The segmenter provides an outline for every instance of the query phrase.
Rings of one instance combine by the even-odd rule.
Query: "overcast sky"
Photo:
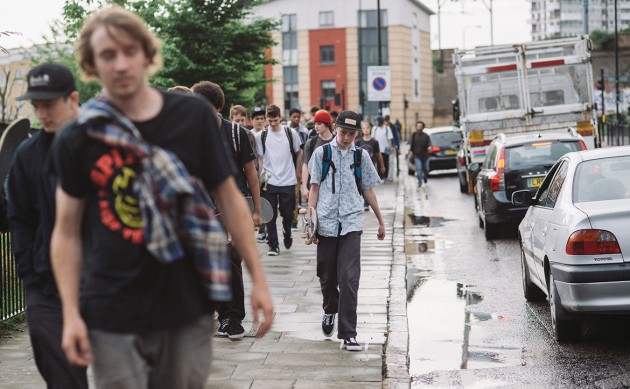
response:
[[[442,4],[440,13],[442,38],[441,43],[442,48],[462,47],[464,45],[469,48],[479,45],[490,45],[490,13],[488,7],[492,2],[494,34],[494,44],[500,44],[525,42],[531,40],[529,20],[531,0],[422,0],[420,1],[437,13],[438,9],[437,5],[438,1]],[[49,32],[51,21],[61,16],[64,0],[14,0],[9,7],[4,0],[0,14],[0,31],[20,31],[23,36],[0,36],[0,45],[6,48],[28,46],[33,42],[42,42],[41,35]],[[430,18],[432,35],[431,44],[433,49],[439,49],[437,14]],[[393,0],[385,0],[380,3],[384,9],[387,2]]]

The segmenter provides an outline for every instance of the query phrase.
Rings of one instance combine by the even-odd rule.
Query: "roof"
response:
[[[604,158],[630,156],[630,146],[615,146],[613,147],[609,147],[601,148],[586,150],[570,154],[575,154],[584,161]]]
[[[419,0],[410,0],[414,3],[420,8],[424,11],[430,16],[435,14],[435,12],[425,5]]]
[[[500,134],[496,136],[492,141],[503,136],[504,138],[504,143],[507,145],[511,145],[525,143],[537,140],[576,140],[581,138],[576,132],[570,131],[564,131],[560,130],[558,131],[532,132],[510,135],[504,135]]]

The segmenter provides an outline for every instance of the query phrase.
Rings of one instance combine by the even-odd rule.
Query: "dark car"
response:
[[[439,170],[456,169],[457,154],[460,148],[462,137],[462,132],[458,127],[450,126],[425,129],[424,132],[431,138],[432,149],[429,155],[429,172]],[[408,171],[409,175],[415,175],[415,166],[413,162],[408,160]]]
[[[484,228],[486,239],[492,239],[496,237],[504,224],[517,224],[523,219],[528,207],[513,205],[511,201],[512,193],[519,190],[529,190],[533,196],[549,171],[556,161],[568,152],[587,149],[580,136],[575,131],[571,130],[566,132],[532,133],[522,135],[508,136],[500,134],[492,141],[488,149],[485,160],[482,164],[471,164],[471,170],[478,170],[475,186],[475,204],[478,214],[480,227]]]

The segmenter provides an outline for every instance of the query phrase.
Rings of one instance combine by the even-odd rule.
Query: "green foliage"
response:
[[[149,80],[151,84],[160,87],[169,87],[177,85],[191,86],[198,81],[205,80],[213,81],[221,86],[226,97],[225,115],[231,104],[241,104],[249,107],[261,102],[255,100],[255,96],[260,96],[268,81],[263,76],[263,65],[274,62],[264,56],[264,49],[275,45],[269,33],[280,25],[278,21],[267,19],[245,20],[251,13],[252,7],[261,3],[261,0],[93,0],[66,0],[64,7],[64,32],[70,40],[75,40],[85,19],[91,11],[105,4],[118,4],[139,14],[163,42],[164,67]]]
[[[594,30],[589,33],[589,37],[593,43],[596,49],[605,49],[610,44],[614,43],[615,35],[614,33],[608,33],[604,31],[600,30]]]

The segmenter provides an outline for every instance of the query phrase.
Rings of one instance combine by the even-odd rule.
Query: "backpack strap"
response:
[[[234,150],[236,152],[237,156],[240,155],[240,127],[241,126],[236,123],[232,122],[231,124],[232,128],[232,134],[231,132],[232,137],[232,141]]]
[[[261,137],[261,141],[263,149],[263,155],[265,154],[266,150],[266,140],[268,133],[268,128],[264,128],[262,131]]]
[[[354,151],[354,162],[352,166],[354,170],[355,180],[356,185],[358,191],[361,196],[363,195],[362,184],[362,170],[361,166],[362,160],[362,153],[363,149],[357,146]]]
[[[294,151],[294,147],[292,134],[291,129],[290,130],[287,126],[283,126],[283,128],[288,139],[290,151],[291,153],[292,159],[295,165],[296,159],[296,155]]]
[[[332,148],[330,144],[323,144],[322,175],[321,173],[320,185],[325,179],[331,167],[332,167],[333,171],[332,193],[335,194],[335,180],[334,175],[336,172],[336,168],[332,159]]]

